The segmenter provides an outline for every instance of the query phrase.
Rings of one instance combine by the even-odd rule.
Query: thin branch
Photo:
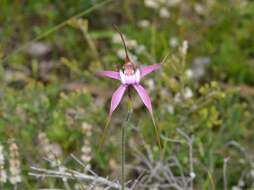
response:
[[[227,190],[227,172],[226,174],[227,170],[227,164],[229,160],[229,157],[228,157],[224,159],[223,168],[223,176],[224,190]]]
[[[98,177],[85,174],[76,171],[75,173],[74,173],[68,170],[67,170],[63,172],[52,170],[40,168],[35,167],[31,167],[32,170],[34,170],[34,172],[30,172],[29,175],[34,176],[38,178],[51,177],[59,178],[76,179],[83,181],[89,182],[93,182],[95,181],[103,185],[116,189],[121,189],[121,186],[117,183],[110,181],[102,177]],[[126,188],[126,190],[129,190],[129,188]]]

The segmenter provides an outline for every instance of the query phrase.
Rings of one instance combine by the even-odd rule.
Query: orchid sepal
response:
[[[145,66],[141,67],[140,71],[141,73],[141,78],[142,78],[147,75],[151,73],[152,72],[153,72],[161,67],[161,64],[160,64],[156,63],[158,64],[148,65],[150,66]]]
[[[111,78],[116,80],[120,80],[120,77],[119,72],[107,70],[108,71],[104,70],[106,71],[100,71],[96,73],[98,76],[106,77]]]

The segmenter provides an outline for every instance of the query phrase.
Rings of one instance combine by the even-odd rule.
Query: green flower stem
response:
[[[122,137],[121,152],[122,150],[121,155],[122,155],[121,160],[121,189],[124,190],[125,188],[125,126],[122,126]]]
[[[128,106],[128,111],[127,116],[125,122],[126,123],[122,126],[121,143],[121,190],[124,190],[125,188],[125,159],[126,143],[126,128],[128,127],[130,119],[132,112],[132,104],[131,99],[129,99]]]

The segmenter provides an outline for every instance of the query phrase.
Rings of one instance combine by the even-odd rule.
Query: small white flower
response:
[[[16,184],[21,182],[21,177],[19,176],[11,176],[10,178],[9,176],[9,181],[13,184],[15,185]]]
[[[0,165],[3,164],[4,164],[4,159],[5,161],[4,157],[3,152],[3,147],[4,146],[0,145]]]
[[[254,177],[254,170],[253,168],[250,172],[250,175],[253,179]]]
[[[239,180],[238,185],[238,186],[242,187],[246,184],[245,183],[243,180]]]
[[[0,145],[0,183],[5,183],[7,180],[7,175],[4,167],[5,163],[5,160],[3,152],[3,147],[4,146]]]
[[[193,95],[193,94],[192,90],[188,87],[187,86],[184,90],[184,97],[187,99],[191,98]]]
[[[243,189],[237,186],[233,186],[232,189],[233,190],[241,190]]]
[[[92,129],[92,125],[89,124],[85,122],[83,122],[81,127],[83,131],[90,131]]]
[[[144,50],[146,49],[144,45],[140,45],[135,48],[135,52],[138,54],[140,54],[146,51]]]
[[[154,0],[145,0],[144,3],[145,6],[151,8],[155,9],[159,8],[159,4],[158,1]]]
[[[169,45],[173,48],[175,48],[178,44],[178,39],[175,37],[171,37],[169,43]]]
[[[50,162],[51,167],[56,167],[61,165],[61,161],[60,159],[62,155],[62,151],[61,147],[57,144],[55,143],[51,143],[48,138],[46,134],[47,133],[41,132],[38,135],[38,140],[40,149],[42,156],[46,157]]]
[[[186,40],[184,40],[182,46],[181,50],[183,55],[186,55],[187,54],[188,46],[188,41]]]
[[[124,49],[119,49],[118,51],[117,49],[116,55],[117,53],[117,57],[123,60],[125,59],[125,53]]]
[[[193,74],[193,78],[196,79],[198,79],[202,77],[205,73],[205,69],[206,65],[209,65],[211,60],[210,59],[209,57],[198,57],[194,59],[191,70],[192,70]]]
[[[197,175],[193,172],[192,173],[191,171],[190,176],[193,180],[196,176]]]
[[[199,3],[196,3],[194,6],[195,11],[199,14],[201,15],[205,13],[205,11],[204,6]]]
[[[4,183],[7,182],[7,175],[5,170],[1,169],[0,174],[0,183]]]
[[[122,42],[121,38],[119,34],[115,33],[112,37],[111,41],[112,39],[112,43],[119,44]]]
[[[174,114],[174,110],[175,111],[173,106],[171,105],[169,105],[166,107],[167,111],[168,112],[172,114]]]
[[[82,152],[85,153],[91,153],[91,147],[87,146],[83,146],[81,149]]]
[[[10,154],[9,163],[9,169],[10,173],[9,180],[14,185],[21,182],[21,166],[20,162],[19,157],[18,147],[16,143],[12,142],[10,145],[9,150]]]
[[[176,6],[183,0],[167,0],[166,5],[167,3],[167,6],[171,7]]]
[[[160,9],[159,14],[161,18],[169,18],[170,17],[170,13],[168,9],[164,7]]]
[[[82,161],[86,163],[89,163],[91,160],[91,156],[86,155],[82,155],[81,158]]]
[[[82,125],[83,132],[85,136],[83,140],[83,144],[81,148],[81,159],[85,164],[89,166],[90,169],[90,162],[92,158],[91,154],[92,150],[91,144],[90,142],[91,138],[90,140],[92,133],[92,125],[89,124],[85,122],[83,122]]]
[[[151,21],[147,20],[143,19],[145,20],[141,20],[138,22],[138,26],[142,28],[146,28],[150,26],[150,22]]]
[[[145,82],[149,90],[149,91],[153,91],[155,88],[155,83],[153,79],[147,79],[149,80],[145,80],[147,81]]]
[[[174,101],[177,103],[181,102],[181,98],[182,100],[180,93],[176,93],[174,97]]]
[[[126,43],[127,47],[133,49],[131,48],[136,48],[138,45],[136,40],[126,40]]]
[[[186,76],[189,78],[193,78],[194,73],[193,72],[191,69],[187,69],[186,72]]]

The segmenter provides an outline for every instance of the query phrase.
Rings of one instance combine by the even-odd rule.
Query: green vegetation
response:
[[[95,0],[35,1],[31,0],[23,1],[0,0],[0,142],[5,160],[4,168],[0,168],[0,180],[2,170],[6,171],[8,180],[12,174],[9,172],[11,152],[8,147],[14,142],[18,145],[18,158],[21,165],[21,182],[12,184],[9,180],[0,183],[0,189],[36,189],[49,187],[69,189],[56,179],[39,180],[28,175],[31,166],[55,167],[44,159],[56,160],[78,170],[80,166],[71,159],[69,155],[74,154],[89,165],[100,176],[107,176],[111,179],[120,179],[120,145],[121,125],[127,114],[127,102],[125,98],[113,116],[104,147],[98,147],[108,115],[111,95],[118,86],[118,82],[96,76],[95,72],[103,69],[114,70],[123,64],[123,48],[118,33],[113,29],[113,24],[117,25],[125,35],[131,59],[137,63],[146,65],[158,62],[169,52],[169,57],[158,72],[146,77],[143,82],[151,97],[156,121],[161,130],[161,137],[165,159],[175,155],[183,168],[185,175],[189,175],[189,162],[188,147],[177,129],[185,132],[188,136],[193,138],[194,189],[225,189],[225,177],[228,189],[236,188],[252,190],[254,186],[253,120],[254,102],[254,40],[253,36],[254,2],[246,0],[225,1],[207,0],[202,1],[152,0],[138,1],[134,0],[110,1],[81,17],[67,20],[76,14],[95,6],[102,1]],[[142,164],[135,156],[135,148],[141,152],[145,151],[143,139],[155,158],[159,158],[159,151],[151,118],[137,95],[133,92],[134,110],[131,119],[131,126],[127,131],[128,146],[126,155],[128,164],[127,179],[134,180],[140,174],[132,169]],[[84,155],[84,145],[91,147],[90,155]],[[223,173],[224,161],[228,157],[226,177]],[[52,28],[64,22],[66,23],[50,33]],[[75,181],[70,181],[71,189],[74,189]],[[52,152],[55,157],[49,157]],[[178,171],[173,170],[177,176]],[[33,42],[39,36],[39,40]]]

